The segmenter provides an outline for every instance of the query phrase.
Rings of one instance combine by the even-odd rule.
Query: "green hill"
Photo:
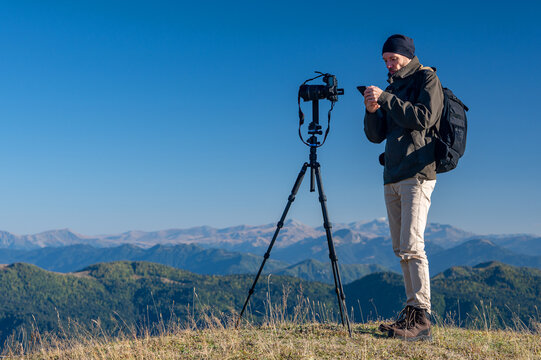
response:
[[[539,311],[541,307],[541,270],[530,268],[511,266],[496,262],[490,262],[471,267],[453,267],[431,278],[432,306],[433,313],[442,321],[450,321],[456,325],[479,328],[500,328],[513,327],[519,323],[523,326],[533,328],[540,319]],[[379,317],[388,318],[395,316],[406,301],[404,291],[402,276],[394,273],[374,273],[344,286],[349,306],[353,308],[356,320],[375,320]]]
[[[471,267],[453,267],[437,275],[431,279],[433,294],[432,298],[433,308],[443,316],[451,316],[462,325],[470,325],[482,320],[486,325],[499,326],[513,325],[518,321],[527,326],[533,318],[539,321],[539,311],[541,307],[541,270],[532,268],[516,267],[496,262],[490,262]]]
[[[214,312],[236,312],[241,308],[253,280],[252,275],[208,276],[195,274],[163,265],[144,262],[114,262],[93,265],[73,274],[60,274],[43,270],[33,265],[18,263],[0,268],[0,342],[4,340],[16,329],[34,325],[43,331],[57,331],[62,323],[69,318],[83,324],[89,324],[98,319],[104,330],[111,331],[128,326],[150,328],[160,320],[167,322],[171,319],[186,320],[189,309],[203,311],[206,306],[211,306]],[[261,278],[251,301],[251,314],[261,317],[265,312],[266,292],[270,291],[272,303],[280,303],[283,289],[290,289],[290,295],[293,299],[302,292],[306,296],[331,305],[333,298],[330,286],[318,283],[312,283],[292,277],[272,276]]]
[[[63,274],[46,271],[32,265],[18,263],[0,268],[0,342],[17,329],[35,327],[41,331],[59,332],[69,320],[90,326],[97,323],[103,330],[113,334],[128,329],[153,329],[156,325],[173,321],[183,323],[193,320],[193,313],[204,314],[209,310],[230,314],[240,310],[253,280],[253,275],[230,275],[226,276],[200,275],[158,264],[145,262],[114,262],[92,265],[77,273]],[[433,309],[440,319],[452,318],[457,325],[466,326],[498,328],[520,324],[534,328],[539,324],[538,310],[541,306],[541,271],[536,269],[519,268],[497,263],[489,263],[473,267],[454,267],[432,278]],[[282,315],[298,314],[299,299],[304,299],[303,305],[314,316],[329,320],[337,319],[336,297],[333,285],[302,280],[294,277],[272,275],[261,278],[250,303],[248,318],[260,321],[268,312],[268,301],[279,309]],[[402,307],[405,300],[401,276],[395,273],[373,273],[344,286],[347,304],[357,322],[393,317]]]

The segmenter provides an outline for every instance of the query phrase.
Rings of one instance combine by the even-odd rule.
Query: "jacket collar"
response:
[[[395,81],[405,78],[409,76],[418,70],[421,66],[419,60],[415,55],[408,64],[393,74],[388,73],[388,79],[387,81],[391,84]]]

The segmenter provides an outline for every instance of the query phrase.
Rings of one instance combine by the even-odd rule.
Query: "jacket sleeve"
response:
[[[419,96],[416,103],[402,100],[390,93],[384,91],[378,99],[378,103],[387,113],[395,123],[404,128],[421,131],[430,128],[439,120],[443,107],[443,93],[440,81],[434,71],[423,71],[425,74]]]
[[[384,116],[381,110],[379,108],[375,113],[371,113],[365,110],[364,125],[364,130],[367,137],[370,142],[376,143],[380,143],[386,139],[386,124]]]

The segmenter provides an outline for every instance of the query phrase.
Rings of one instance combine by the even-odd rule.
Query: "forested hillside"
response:
[[[158,264],[145,262],[113,262],[93,265],[73,274],[60,274],[43,270],[33,265],[18,263],[0,268],[0,341],[18,329],[36,327],[42,331],[59,331],[69,320],[87,326],[97,323],[107,332],[130,329],[152,329],[157,323],[184,322],[209,311],[218,314],[235,314],[240,310],[253,280],[253,275],[200,275]],[[532,320],[539,322],[538,310],[541,306],[541,271],[536,269],[519,268],[497,263],[489,263],[473,267],[456,267],[448,270],[432,279],[433,311],[438,320],[451,319],[455,324],[463,326],[479,326],[479,319],[486,319],[492,327],[506,327],[519,321],[526,326],[533,325]],[[261,277],[249,307],[247,318],[256,321],[264,317],[270,304],[282,307],[285,314],[293,313],[296,306],[309,307],[312,314],[319,312],[320,319],[337,320],[336,299],[333,285],[302,280],[294,277],[270,275]],[[373,273],[344,286],[347,304],[356,322],[393,317],[402,308],[404,300],[402,277],[395,273]]]

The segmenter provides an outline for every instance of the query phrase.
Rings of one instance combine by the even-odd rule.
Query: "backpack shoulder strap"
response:
[[[419,69],[414,73],[415,78],[417,86],[421,86],[422,83],[425,79],[428,73],[435,72],[436,68],[420,65]]]
[[[416,76],[417,86],[421,86],[425,80],[428,73],[436,72],[436,68],[434,67],[424,66],[421,64],[419,69],[417,70],[415,74]],[[440,127],[441,117],[440,118],[434,125],[431,129],[433,135],[438,133]],[[444,101],[445,103],[445,98]]]

